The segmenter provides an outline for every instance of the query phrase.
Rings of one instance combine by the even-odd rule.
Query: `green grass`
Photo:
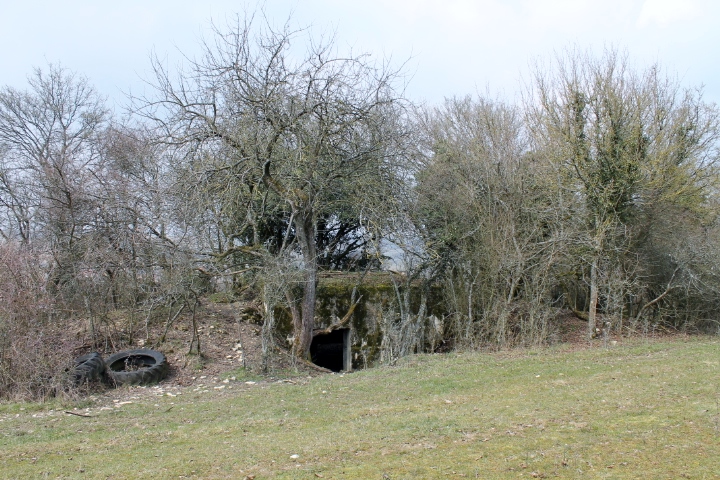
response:
[[[313,479],[317,478],[408,479],[437,478],[720,478],[720,344],[715,336],[688,340],[628,345],[571,352],[552,349],[485,354],[471,353],[410,357],[397,366],[303,380],[303,385],[228,383],[226,389],[202,393],[191,388],[176,397],[146,395],[119,407],[89,406],[89,418],[66,414],[56,405],[0,405],[0,478],[245,478]]]

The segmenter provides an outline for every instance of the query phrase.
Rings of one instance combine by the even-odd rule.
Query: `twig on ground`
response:
[[[93,416],[74,412],[70,411],[64,411],[64,413],[77,416],[88,418],[93,418]]]

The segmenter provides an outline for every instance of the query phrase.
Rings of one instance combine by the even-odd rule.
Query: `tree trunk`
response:
[[[314,326],[316,299],[317,273],[318,269],[317,262],[317,250],[315,242],[315,227],[314,216],[311,211],[301,211],[295,216],[296,236],[302,253],[304,274],[303,291],[299,315],[294,315],[294,339],[293,352],[296,357],[308,359]]]
[[[594,258],[591,266],[590,283],[590,302],[588,316],[588,339],[592,339],[595,333],[596,325],[596,316],[598,297],[598,290],[597,269],[598,259]]]
[[[264,373],[268,373],[269,367],[269,359],[272,347],[273,347],[273,336],[275,322],[274,311],[274,303],[268,294],[268,288],[266,284],[263,290],[263,304],[264,316],[261,339],[262,363],[262,370]]]

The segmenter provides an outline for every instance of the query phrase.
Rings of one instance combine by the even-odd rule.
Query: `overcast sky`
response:
[[[407,92],[413,100],[437,103],[445,97],[486,92],[512,99],[518,94],[533,62],[573,45],[599,51],[610,44],[627,51],[632,61],[640,66],[658,62],[687,86],[705,85],[705,100],[720,103],[720,2],[711,0],[269,0],[264,4],[269,18],[280,26],[292,13],[292,24],[311,27],[316,34],[334,32],[339,46],[375,54],[380,59],[390,57],[398,64],[407,60],[406,71],[412,76]],[[115,2],[96,0],[0,0],[1,86],[24,88],[31,69],[57,63],[88,77],[101,94],[122,105],[125,91],[142,89],[141,78],[148,78],[149,56],[151,50],[172,62],[180,58],[178,50],[193,56],[202,35],[207,36],[211,19],[220,25],[249,5],[252,11],[257,2],[210,0],[126,0]]]

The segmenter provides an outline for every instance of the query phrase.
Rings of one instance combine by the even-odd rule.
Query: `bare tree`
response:
[[[314,324],[319,248],[317,237],[320,220],[342,221],[339,212],[352,212],[351,218],[361,218],[364,195],[375,196],[395,174],[389,167],[389,160],[396,154],[398,105],[403,102],[394,88],[397,72],[372,62],[365,56],[336,54],[332,41],[314,41],[306,31],[293,31],[287,25],[277,30],[253,17],[245,17],[224,31],[216,28],[212,41],[203,43],[203,55],[197,60],[188,60],[189,68],[173,74],[156,58],[153,63],[158,97],[140,101],[140,114],[155,121],[166,141],[183,152],[186,161],[182,167],[202,195],[212,195],[212,202],[204,201],[202,211],[232,212],[236,221],[226,223],[220,234],[222,258],[235,253],[248,254],[267,247],[260,229],[283,208],[290,216],[275,252],[296,248],[298,265],[304,274],[299,293],[293,287],[285,291],[294,322],[294,354],[307,358]],[[296,41],[305,41],[308,49],[302,59],[292,55]]]
[[[7,87],[0,91],[0,149],[4,152],[0,178],[0,188],[3,206],[14,223],[12,231],[25,244],[38,240],[50,246],[55,264],[54,281],[57,285],[70,277],[77,244],[93,211],[90,192],[97,183],[93,173],[100,158],[97,138],[109,119],[109,113],[103,101],[85,79],[57,66],[50,65],[47,72],[37,69],[29,79],[29,91],[22,91]]]
[[[444,283],[450,323],[445,329],[461,342],[490,341],[503,345],[517,341],[530,342],[543,341],[547,335],[546,315],[539,313],[548,309],[548,292],[552,285],[551,276],[555,262],[553,255],[557,248],[553,227],[555,220],[547,193],[545,172],[530,153],[521,112],[518,108],[493,100],[467,97],[447,99],[443,106],[427,110],[421,115],[419,124],[424,134],[423,164],[417,176],[415,217],[426,248],[437,257],[437,273]]]

